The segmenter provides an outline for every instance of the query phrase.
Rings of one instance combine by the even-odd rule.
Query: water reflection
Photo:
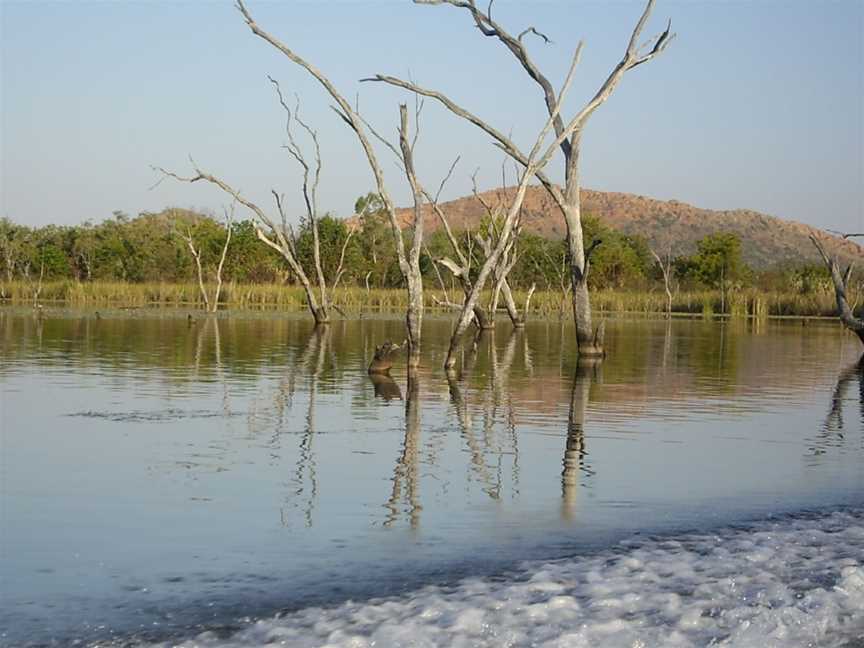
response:
[[[301,509],[305,527],[313,526],[313,514],[318,496],[318,479],[315,453],[313,447],[313,442],[316,430],[316,402],[332,332],[330,327],[314,327],[310,334],[305,348],[298,362],[292,364],[280,383],[276,398],[279,415],[279,424],[276,429],[279,435],[283,429],[286,410],[290,410],[293,403],[297,375],[299,371],[308,372],[307,403],[303,429],[300,435],[299,448],[294,473],[291,480],[293,487],[290,500],[294,507]],[[281,517],[283,525],[288,525],[290,517],[283,507]]]
[[[222,357],[222,343],[220,331],[220,319],[214,315],[209,315],[202,321],[194,320],[190,314],[187,320],[187,327],[196,331],[196,341],[194,361],[194,376],[200,380],[202,375],[202,363],[205,353],[207,338],[212,336],[213,362],[213,369],[215,373],[215,378],[222,390],[222,412],[226,417],[232,415],[230,404],[230,396],[224,363]]]
[[[484,494],[493,500],[498,500],[503,496],[505,460],[509,458],[511,495],[515,497],[518,493],[519,476],[517,418],[509,381],[511,369],[516,355],[517,343],[523,334],[521,330],[513,330],[509,335],[503,354],[499,353],[494,329],[477,331],[463,359],[462,370],[458,378],[452,373],[447,375],[448,392],[460,433],[469,457],[469,478],[478,481]],[[481,363],[481,350],[485,353]]]
[[[864,430],[864,355],[855,363],[850,365],[840,373],[835,386],[831,395],[830,408],[819,433],[814,439],[810,452],[813,457],[823,455],[831,449],[843,448],[846,443],[846,434],[849,427],[846,423],[844,417],[844,404],[851,400],[856,400],[858,407],[858,431]],[[851,399],[847,398],[850,387],[857,382],[858,394],[857,399]]]
[[[373,385],[375,396],[381,398],[385,401],[398,400],[402,400],[402,392],[400,387],[388,373],[373,372],[369,374],[369,378]]]
[[[0,393],[2,397],[4,548],[0,579],[11,593],[0,614],[33,619],[32,632],[54,612],[32,609],[44,600],[76,617],[99,618],[107,600],[125,600],[145,585],[153,602],[128,603],[137,610],[173,609],[166,601],[188,599],[273,600],[277,610],[295,590],[304,598],[331,583],[369,582],[369,570],[393,569],[398,576],[493,555],[524,557],[524,548],[555,540],[561,548],[594,540],[599,528],[627,533],[675,520],[693,527],[764,511],[843,502],[861,496],[862,443],[850,442],[849,431],[860,427],[864,409],[843,407],[864,388],[864,364],[849,364],[860,345],[831,323],[807,325],[661,321],[608,321],[606,342],[611,354],[601,365],[577,364],[572,331],[559,322],[531,321],[523,331],[483,331],[464,345],[461,375],[447,376],[439,370],[448,344],[451,321],[429,317],[424,324],[425,366],[410,373],[398,362],[390,375],[368,376],[366,369],[376,344],[403,337],[401,318],[340,322],[316,331],[306,319],[284,314],[202,317],[189,324],[185,313],[67,313],[0,310]],[[86,616],[77,595],[82,587],[98,599]]]
[[[401,452],[397,460],[392,479],[392,492],[385,506],[388,512],[384,522],[385,527],[392,527],[403,513],[407,518],[410,528],[415,530],[419,527],[422,508],[420,503],[419,482],[419,461],[421,428],[420,377],[416,367],[408,367],[405,409],[404,436],[401,447]],[[376,386],[376,396],[379,389],[381,375],[369,374]],[[391,388],[400,393],[399,388],[391,379],[392,384]]]
[[[585,421],[592,384],[602,382],[602,360],[583,359],[579,361],[573,380],[570,401],[566,440],[561,481],[562,485],[562,518],[572,519],[575,512],[580,481],[583,476],[592,476],[594,472],[587,463],[587,454],[585,438]]]

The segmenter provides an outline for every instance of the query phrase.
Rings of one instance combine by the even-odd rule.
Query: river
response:
[[[303,314],[235,313],[214,318],[171,311],[4,310],[0,318],[0,646],[100,645],[221,646],[703,646],[853,646],[864,637],[864,382],[860,343],[833,322],[610,319],[607,323],[608,358],[600,364],[577,366],[572,324],[537,320],[518,332],[501,320],[497,331],[466,337],[457,380],[441,372],[452,320],[428,315],[424,325],[424,365],[413,381],[398,361],[390,378],[369,379],[365,367],[377,343],[404,338],[401,318],[380,316],[338,322],[317,333]]]

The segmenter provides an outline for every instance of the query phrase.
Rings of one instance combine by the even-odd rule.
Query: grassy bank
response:
[[[159,306],[199,308],[203,306],[197,284],[97,282],[82,283],[71,281],[44,282],[36,296],[38,286],[32,282],[0,282],[0,301],[16,304],[62,304],[79,307],[136,307]],[[832,316],[836,313],[833,293],[823,292],[806,294],[770,292],[754,289],[747,289],[728,293],[724,312],[736,317],[801,316]],[[302,288],[291,286],[248,284],[225,284],[219,304],[224,308],[239,309],[265,308],[300,309],[306,308]],[[601,290],[591,294],[595,310],[602,313],[662,313],[666,306],[666,297],[662,291]],[[403,290],[347,287],[335,290],[334,299],[337,306],[347,312],[384,312],[405,309],[407,294]],[[723,298],[719,290],[680,292],[673,297],[674,313],[711,316],[722,313]],[[531,309],[534,316],[558,316],[564,313],[569,316],[568,300],[558,292],[537,291],[532,300]],[[426,304],[431,310],[436,308],[435,300],[445,299],[441,290],[428,289],[426,293]],[[524,303],[525,293],[516,290],[515,295],[518,305]]]

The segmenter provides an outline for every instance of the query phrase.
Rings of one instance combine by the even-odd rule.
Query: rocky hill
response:
[[[666,201],[625,193],[583,190],[583,213],[594,215],[607,225],[627,234],[644,236],[657,250],[665,250],[671,243],[673,256],[694,253],[696,241],[708,234],[720,231],[733,232],[741,237],[744,261],[756,269],[787,262],[799,264],[819,261],[818,254],[807,236],[816,231],[826,238],[826,248],[845,262],[864,260],[864,248],[852,241],[835,237],[813,227],[748,210],[707,210],[674,200]],[[563,219],[542,186],[529,187],[524,204],[523,225],[526,231],[550,238],[561,238],[565,232]],[[473,195],[442,204],[453,228],[458,229],[475,226],[485,213],[484,208]],[[500,204],[506,201],[505,190],[498,189],[481,194],[489,203]],[[433,231],[440,226],[431,209],[426,208],[423,213],[427,231]],[[412,210],[402,209],[399,216],[406,225],[410,221]]]

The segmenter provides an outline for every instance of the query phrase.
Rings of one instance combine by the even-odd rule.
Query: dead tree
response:
[[[375,348],[373,358],[368,367],[368,373],[371,375],[389,375],[389,372],[392,367],[395,355],[407,346],[407,340],[401,344],[395,344],[389,341]]]
[[[864,320],[856,317],[847,299],[847,285],[853,269],[852,263],[842,273],[836,259],[828,254],[821,242],[815,235],[811,234],[810,238],[830,272],[834,288],[839,318],[844,326],[856,334],[864,344]]]
[[[491,329],[495,327],[495,317],[502,292],[505,296],[505,304],[514,326],[519,327],[524,326],[524,316],[519,313],[506,278],[518,259],[515,249],[515,244],[519,230],[519,223],[514,226],[509,243],[504,246],[503,252],[492,269],[492,290],[487,304],[483,305],[479,299],[474,303],[473,310],[474,321],[480,329]],[[449,224],[445,226],[456,260],[446,257],[435,259],[435,263],[444,267],[458,280],[466,299],[470,296],[473,286],[471,278],[471,270],[477,256],[487,258],[496,247],[500,233],[497,223],[491,222],[487,226],[485,234],[481,232],[470,233],[466,237],[469,249],[463,250],[458,238],[452,235]],[[459,310],[463,305],[453,302],[436,300],[439,305]],[[434,208],[442,223],[446,223],[446,218],[438,205],[434,203]],[[526,314],[535,288],[533,286],[526,301]]]
[[[456,259],[445,257],[435,259],[435,268],[439,265],[447,269],[458,282],[463,291],[464,299],[462,304],[447,300],[445,288],[445,302],[437,301],[438,305],[460,310],[470,295],[473,288],[471,277],[472,263],[475,259],[474,250],[475,242],[485,247],[487,252],[491,252],[492,242],[484,239],[478,234],[467,236],[466,241],[467,249],[463,251],[463,246],[451,228],[447,217],[439,203],[440,191],[434,198],[427,193],[426,198],[440,222]],[[490,318],[487,309],[477,300],[473,306],[473,318],[478,328],[484,330],[494,327],[494,309]],[[441,282],[442,288],[444,288],[443,280]]]
[[[43,258],[40,263],[40,271],[38,281],[36,286],[33,291],[33,304],[34,308],[39,307],[39,297],[41,293],[43,286],[43,281],[45,270],[45,263]],[[29,272],[28,274],[28,281],[29,279]]]
[[[544,143],[559,113],[561,102],[565,98],[580,58],[581,44],[575,51],[567,76],[558,97],[558,101],[537,138],[526,160],[518,186],[511,200],[506,214],[502,221],[500,235],[495,246],[486,257],[466,299],[452,334],[444,369],[449,372],[455,370],[457,348],[462,335],[470,324],[474,316],[473,310],[492,271],[507,248],[512,242],[511,237],[518,218],[527,189],[529,180],[544,168],[562,142],[571,136],[579,124],[578,120],[571,120],[544,151]]]
[[[667,300],[666,311],[667,318],[671,318],[672,306],[671,280],[672,272],[672,256],[671,247],[667,251],[664,260],[653,248],[649,248],[651,253],[657,262],[662,274],[664,281],[664,286]]]
[[[345,253],[355,230],[350,228],[341,248],[339,262],[332,280],[332,285],[328,288],[321,260],[319,226],[318,190],[322,168],[321,152],[317,132],[302,119],[299,112],[300,102],[297,97],[293,112],[284,99],[280,86],[272,77],[268,77],[275,89],[280,104],[286,114],[286,134],[288,141],[283,146],[300,166],[303,172],[302,191],[306,213],[306,219],[312,238],[312,251],[314,270],[319,291],[320,307],[322,312],[321,323],[329,322],[332,303],[332,292],[338,285],[343,273]],[[314,164],[308,160],[297,140],[292,129],[292,117],[306,133],[313,144]],[[294,256],[297,257],[296,244],[293,233],[289,231],[293,245]],[[281,215],[282,209],[282,201],[279,197],[276,202]]]
[[[484,36],[496,39],[512,53],[522,67],[541,89],[547,111],[552,119],[564,159],[565,185],[563,189],[553,184],[540,167],[533,172],[549,193],[565,219],[572,290],[572,302],[579,354],[586,356],[603,356],[602,331],[594,329],[587,281],[590,259],[584,244],[582,227],[579,164],[582,133],[587,122],[596,109],[610,97],[627,71],[651,60],[665,49],[675,36],[670,32],[671,22],[662,33],[640,45],[640,38],[656,0],[649,0],[632,33],[623,57],[590,100],[572,118],[573,129],[566,133],[565,121],[558,113],[561,98],[549,80],[534,63],[524,43],[524,37],[530,34],[538,35],[548,43],[549,39],[531,26],[514,36],[491,17],[492,2],[484,13],[473,0],[413,0],[417,4],[436,5],[447,4],[467,11],[475,25]],[[384,82],[437,100],[453,113],[480,128],[516,161],[524,167],[528,166],[529,158],[510,138],[442,93],[423,88],[414,83],[390,76],[378,75],[370,80]]]
[[[454,234],[447,218],[438,201],[438,196],[429,200],[446,234],[456,260],[445,257],[436,260],[436,272],[438,263],[448,269],[453,277],[458,279],[467,299],[472,289],[471,269],[476,253],[484,259],[492,253],[501,236],[501,223],[505,213],[507,196],[506,185],[501,188],[505,198],[494,205],[477,191],[476,172],[472,175],[473,191],[475,198],[484,208],[486,214],[485,233],[483,228],[464,237],[465,247]],[[509,275],[518,260],[516,245],[521,227],[521,208],[509,241],[492,269],[492,289],[488,304],[485,308],[478,299],[474,306],[474,321],[480,329],[494,329],[500,298],[504,297],[505,307],[515,328],[523,327],[536,286],[532,285],[526,298],[524,315],[519,313],[508,280]],[[438,304],[459,310],[460,305],[449,301]]]
[[[331,292],[337,285],[342,275],[346,250],[355,230],[350,230],[342,246],[339,261],[330,291],[321,265],[317,194],[322,165],[317,132],[299,117],[299,98],[293,110],[285,102],[279,83],[268,77],[275,89],[279,103],[286,112],[286,133],[288,140],[283,146],[303,170],[302,189],[307,221],[313,240],[313,261],[317,287],[317,296],[308,272],[303,267],[297,249],[297,238],[292,226],[288,222],[284,206],[284,197],[275,191],[271,190],[279,217],[279,222],[269,216],[262,208],[245,198],[229,184],[214,175],[201,171],[192,160],[195,176],[183,177],[159,167],[153,167],[165,177],[170,177],[182,182],[194,183],[202,180],[213,184],[232,197],[235,203],[240,203],[255,214],[256,235],[259,239],[280,254],[287,262],[291,270],[304,289],[308,305],[317,326],[329,324],[332,305]],[[314,163],[310,162],[297,141],[293,128],[293,122],[297,122],[313,142]]]
[[[524,327],[530,307],[530,302],[537,286],[533,283],[526,297],[523,313],[520,313],[512,293],[508,278],[519,257],[516,245],[521,231],[521,208],[511,237],[511,241],[492,270],[493,284],[492,297],[490,301],[490,312],[494,315],[498,309],[499,297],[503,297],[506,310],[514,327],[519,328]],[[476,235],[475,239],[483,253],[488,256],[494,247],[500,234],[500,223],[506,206],[507,194],[506,186],[501,187],[505,198],[494,205],[483,197],[477,189],[476,174],[472,178],[474,196],[483,207],[487,217],[487,237]]]
[[[424,201],[428,202],[441,221],[452,241],[452,232],[439,204],[439,198],[461,157],[457,156],[439,186],[436,194],[433,198],[417,177],[414,161],[414,151],[419,135],[420,116],[423,106],[415,94],[415,129],[413,135],[409,137],[409,130],[407,105],[400,104],[399,146],[397,147],[378,133],[364,119],[364,123],[373,135],[395,155],[412,192],[413,206],[413,241],[410,259],[412,267],[416,266],[419,272],[419,255],[421,250],[429,251],[423,242],[423,209]],[[437,265],[440,261],[433,264],[438,279],[445,296],[445,304],[458,308],[457,304],[449,304],[446,288]],[[409,362],[409,369],[417,366],[416,362]],[[442,302],[433,297],[438,304]]]
[[[8,218],[4,217],[0,219],[0,255],[3,261],[5,270],[6,281],[10,283],[13,281],[15,269],[17,265],[20,243],[18,239],[19,235],[19,227],[14,225]]]
[[[252,33],[267,42],[283,54],[292,62],[305,70],[321,85],[335,102],[334,110],[357,136],[375,179],[376,188],[388,216],[394,240],[400,271],[407,284],[409,300],[406,315],[406,321],[409,347],[408,360],[410,367],[419,364],[423,306],[422,277],[419,263],[422,246],[422,220],[416,211],[410,229],[413,237],[411,250],[407,252],[395,206],[386,186],[382,169],[367,133],[367,126],[359,114],[343,96],[324,73],[315,66],[301,57],[279,39],[262,28],[255,21],[242,0],[236,0],[236,6]],[[407,128],[404,119],[401,124]]]
[[[181,230],[179,224],[175,224],[175,230],[177,234],[187,245],[196,265],[199,288],[206,311],[216,313],[223,283],[222,273],[231,239],[234,207],[232,203],[231,212],[225,211],[225,219],[226,237],[222,249],[220,259],[215,272],[216,288],[211,302],[205,284],[202,260],[202,249],[196,245],[191,225],[187,223]]]

